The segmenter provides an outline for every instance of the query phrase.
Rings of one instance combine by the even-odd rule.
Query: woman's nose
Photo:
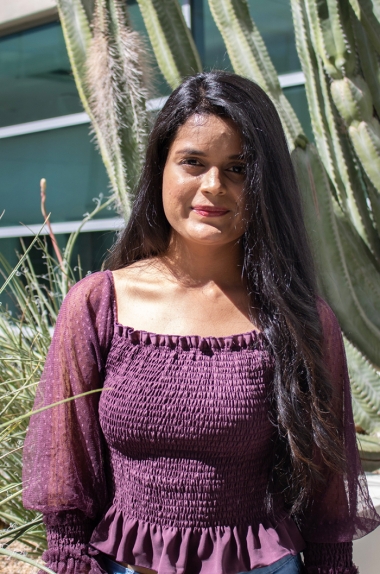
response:
[[[224,187],[221,174],[219,169],[215,166],[211,167],[203,174],[201,186],[201,191],[204,193],[210,193],[215,195],[217,194],[224,193]]]

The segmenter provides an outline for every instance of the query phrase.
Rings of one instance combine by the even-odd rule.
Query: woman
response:
[[[345,358],[339,326],[327,304],[318,299],[294,173],[278,115],[266,94],[251,81],[223,71],[189,77],[168,99],[153,128],[131,218],[107,262],[108,270],[85,278],[71,289],[63,304],[36,399],[37,407],[92,390],[96,392],[33,416],[25,448],[25,505],[43,512],[50,546],[44,557],[52,571],[66,574],[133,572],[168,574],[236,574],[242,572],[296,574],[302,567],[299,554],[302,550],[308,574],[354,574],[352,540],[373,530],[380,522],[369,498],[356,447]]]

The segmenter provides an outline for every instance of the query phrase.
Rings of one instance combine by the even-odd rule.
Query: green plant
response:
[[[138,0],[138,2],[155,56],[161,71],[170,87],[174,90],[186,75],[202,71],[202,64],[191,33],[185,22],[178,0]]]
[[[380,231],[378,213],[380,194],[372,172],[380,168],[380,149],[377,145],[376,134],[380,132],[377,116],[378,94],[375,80],[379,77],[379,43],[370,30],[380,31],[376,7],[365,0],[354,2],[346,0],[323,2],[292,0],[292,6],[298,51],[306,79],[306,89],[315,140],[321,161],[313,169],[314,159],[302,161],[300,151],[295,151],[295,163],[304,182],[306,214],[316,257],[320,270],[321,290],[337,314],[344,333],[351,379],[355,420],[360,432],[372,436],[372,442],[362,437],[362,454],[365,467],[369,470],[380,466],[380,450],[378,432],[380,425],[380,310]],[[322,163],[324,174],[321,178]]]
[[[74,246],[80,229],[69,237],[64,253],[59,261],[50,255],[47,241],[37,235],[28,248],[24,247],[17,266],[12,270],[4,258],[0,255],[1,274],[6,278],[0,290],[0,294],[9,294],[16,309],[14,314],[7,308],[0,307],[0,501],[0,521],[8,527],[0,531],[0,554],[10,555],[40,567],[29,557],[16,554],[10,549],[12,543],[17,540],[22,541],[30,550],[30,556],[38,556],[46,545],[44,529],[41,516],[31,511],[25,510],[22,504],[22,447],[30,415],[32,411],[36,386],[40,377],[50,343],[52,333],[62,301],[71,285],[81,278],[81,272],[79,267],[79,275],[75,275],[70,263]],[[42,277],[36,274],[30,256],[31,248],[39,250],[41,257],[45,262],[45,272]],[[84,219],[83,224],[110,204],[111,198],[104,203],[97,199],[95,210]],[[51,570],[43,568],[47,573]]]

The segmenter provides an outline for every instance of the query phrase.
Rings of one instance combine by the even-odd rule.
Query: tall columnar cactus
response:
[[[337,314],[344,332],[354,399],[355,420],[362,429],[376,435],[380,425],[380,225],[379,217],[380,185],[380,126],[377,118],[380,44],[379,39],[380,26],[375,11],[366,0],[291,0],[298,52],[306,79],[306,89],[317,148],[327,174],[330,191],[326,192],[326,186],[309,184],[310,193],[305,195],[306,210],[316,256],[319,264],[322,290]],[[329,199],[331,215],[323,212],[323,206]],[[364,449],[375,449],[368,443]]]
[[[292,107],[281,89],[278,77],[263,40],[255,24],[251,18],[247,2],[243,0],[209,0],[209,6],[216,24],[220,31],[227,49],[234,71],[239,74],[254,79],[270,96],[277,108],[285,131],[290,148],[293,149],[298,137],[303,131],[300,123]]]
[[[131,206],[131,193],[138,175],[147,132],[148,121],[146,102],[148,96],[147,81],[148,72],[145,55],[146,51],[138,34],[131,29],[125,2],[121,0],[57,0],[58,9],[71,65],[79,94],[85,110],[90,117],[92,126],[111,184],[116,205],[123,218],[128,219]]]
[[[186,75],[193,74],[202,70],[202,64],[193,38],[190,31],[185,22],[178,0],[137,0],[139,5],[157,62],[165,79],[171,88],[175,89]]]
[[[368,60],[362,50],[362,58],[357,57],[360,33],[355,36],[354,28],[363,33],[362,25],[351,8],[348,0],[339,0],[319,2],[315,0],[296,0],[292,3],[299,54],[307,77],[306,86],[317,147],[335,188],[340,205],[372,252],[376,259],[380,263],[380,243],[379,232],[371,202],[372,196],[375,204],[379,202],[380,177],[375,175],[380,166],[380,146],[376,147],[380,131],[379,123],[373,116],[373,102],[370,90],[362,72],[362,60]],[[376,59],[374,49],[369,49],[369,58]]]

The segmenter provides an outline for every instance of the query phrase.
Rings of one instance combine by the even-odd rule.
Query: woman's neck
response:
[[[177,281],[187,287],[201,287],[211,283],[228,287],[241,284],[242,280],[242,269],[243,257],[241,244],[237,242],[225,245],[206,245],[194,243],[189,243],[174,237],[171,241],[168,250],[162,258],[162,261]]]

